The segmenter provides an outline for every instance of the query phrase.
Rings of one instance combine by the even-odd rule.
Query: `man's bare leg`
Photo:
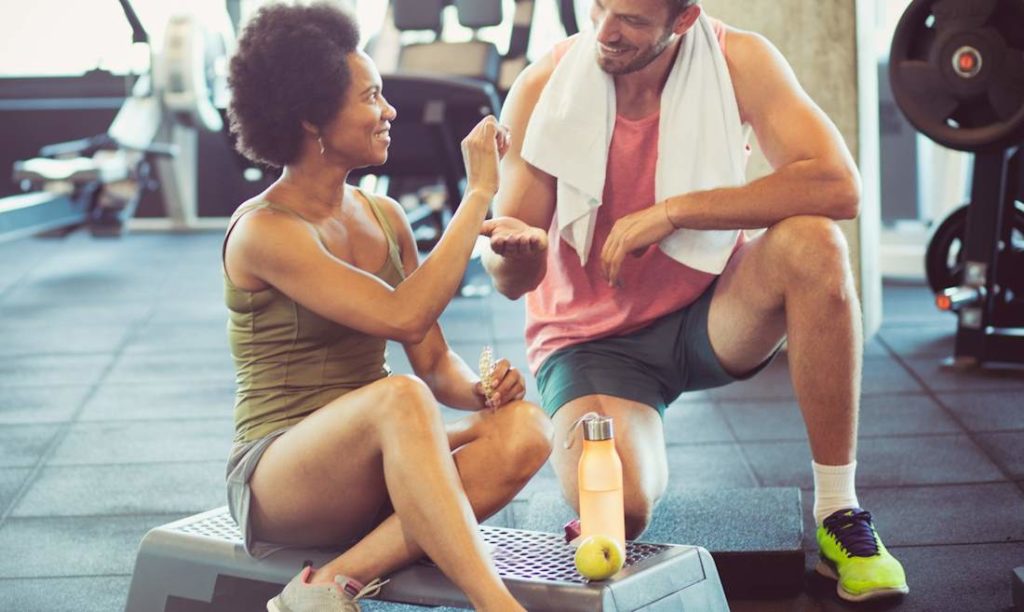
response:
[[[855,460],[863,342],[859,305],[843,236],[835,223],[822,217],[795,217],[782,221],[740,248],[719,279],[710,307],[708,328],[711,345],[725,369],[736,376],[748,373],[762,363],[784,338],[788,338],[788,359],[795,394],[803,415],[814,461],[824,465],[847,465]]]
[[[579,508],[577,471],[582,444],[578,438],[569,450],[565,448],[563,443],[575,421],[588,412],[594,412],[614,418],[616,448],[623,466],[623,485],[626,539],[636,539],[646,529],[656,504],[667,487],[668,471],[663,428],[661,418],[655,409],[644,404],[606,395],[588,395],[568,402],[554,414],[553,420],[555,433],[551,460],[562,487],[564,497],[578,514]],[[577,430],[573,434],[581,438],[581,433]]]
[[[863,343],[858,302],[842,234],[834,222],[819,217],[794,217],[776,224],[763,235],[743,246],[730,262],[717,287],[709,311],[709,334],[713,347],[726,369],[740,376],[760,364],[784,335],[788,337],[791,377],[810,440],[815,487],[814,511],[820,560],[816,567],[818,573],[836,580],[838,596],[854,602],[909,593],[903,566],[883,546],[868,512],[859,508],[855,489],[856,443]]]

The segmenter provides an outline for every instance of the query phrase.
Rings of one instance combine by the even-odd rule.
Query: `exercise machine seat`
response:
[[[479,40],[463,42],[434,42],[410,45],[402,48],[399,56],[398,65],[400,72],[441,73],[445,75],[483,80],[496,85],[500,79],[502,60],[496,47],[491,43]]]

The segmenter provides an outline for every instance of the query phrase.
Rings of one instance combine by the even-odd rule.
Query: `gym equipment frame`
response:
[[[966,367],[991,362],[1024,363],[1024,191],[1024,0],[913,0],[896,28],[890,55],[890,78],[895,100],[910,122],[921,132],[941,145],[975,154],[970,205],[955,212],[939,226],[928,249],[926,267],[938,308],[956,313],[959,319],[952,365]],[[951,254],[951,247],[959,242],[961,251]]]

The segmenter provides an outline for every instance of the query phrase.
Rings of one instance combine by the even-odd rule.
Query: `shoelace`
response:
[[[367,584],[352,597],[353,601],[368,597],[371,598],[379,594],[383,586],[390,580],[381,580],[380,578],[376,578]]]
[[[361,608],[357,602],[361,599],[366,598],[371,598],[379,594],[383,587],[389,580],[383,580],[376,578],[361,588],[358,592],[351,596],[351,599],[345,600],[343,602],[345,612],[361,612]]]
[[[870,512],[857,508],[849,510],[844,510],[834,513],[823,521],[824,528],[835,536],[839,543],[851,556],[870,557],[879,554],[878,544],[872,525]]]

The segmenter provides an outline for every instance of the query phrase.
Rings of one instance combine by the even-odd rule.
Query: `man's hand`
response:
[[[477,382],[473,388],[475,394],[480,398],[480,402],[488,408],[495,409],[510,402],[523,399],[526,391],[524,378],[521,372],[512,366],[507,359],[501,358],[494,363],[489,378],[493,381],[490,396],[485,395],[485,390],[482,382]]]
[[[548,237],[545,231],[513,217],[497,217],[483,223],[480,234],[490,238],[490,245],[493,252],[499,256],[514,258],[521,256],[529,257],[545,252],[548,246]]]
[[[601,258],[602,273],[611,287],[618,284],[622,262],[627,254],[638,257],[643,254],[650,245],[657,243],[677,229],[673,225],[667,214],[667,202],[663,201],[646,209],[632,213],[616,221],[602,249]]]

